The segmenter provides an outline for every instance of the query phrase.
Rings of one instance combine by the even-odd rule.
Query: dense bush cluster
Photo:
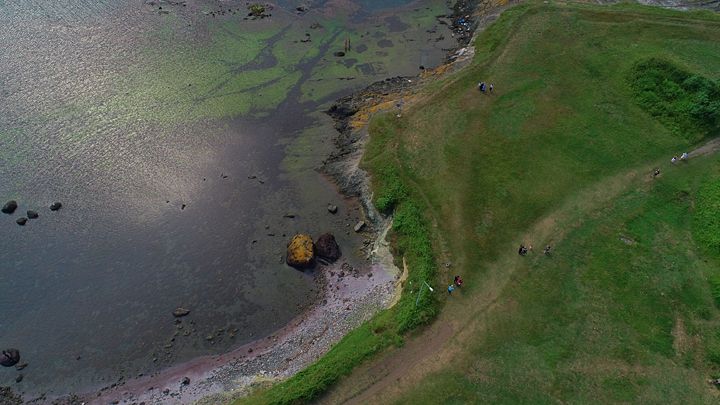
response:
[[[700,245],[707,249],[711,256],[720,257],[720,216],[717,215],[720,210],[720,179],[713,179],[705,182],[698,192],[694,216],[693,232],[695,238]],[[717,304],[720,306],[720,272],[716,272],[708,277],[712,292]]]
[[[636,101],[652,115],[660,120],[668,129],[694,143],[720,129],[720,85],[716,82],[707,78],[687,72],[669,61],[657,58],[651,58],[635,64],[630,75],[630,81]]]

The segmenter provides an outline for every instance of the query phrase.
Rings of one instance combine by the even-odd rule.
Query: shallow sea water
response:
[[[275,331],[312,303],[317,293],[311,272],[294,271],[283,263],[286,240],[295,232],[335,232],[349,263],[362,264],[361,238],[346,227],[360,215],[314,170],[332,148],[332,121],[317,114],[335,98],[386,76],[415,74],[419,65],[439,64],[453,40],[434,15],[448,13],[444,2],[422,0],[408,6],[398,0],[388,10],[386,2],[309,2],[311,11],[299,16],[291,4],[272,10],[273,17],[258,21],[243,20],[245,1],[187,0],[186,6],[144,1],[18,1],[0,3],[0,200],[16,199],[21,207],[12,215],[0,215],[0,308],[0,346],[18,348],[27,366],[22,384],[13,382],[19,373],[11,368],[0,369],[0,385],[12,385],[27,398],[46,392],[51,396],[103,386],[206,354],[220,353]],[[341,60],[333,55],[349,37],[362,52],[351,51]],[[178,330],[171,313],[178,305],[192,310]],[[41,216],[21,228],[14,221],[32,208]],[[294,150],[309,132],[317,146]],[[342,211],[335,217],[326,212],[327,203],[339,204]],[[56,200],[64,203],[61,211],[51,212],[47,207]]]

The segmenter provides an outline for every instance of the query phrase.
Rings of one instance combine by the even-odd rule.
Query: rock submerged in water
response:
[[[1,210],[3,213],[7,214],[11,214],[17,209],[18,205],[16,201],[15,200],[11,200],[4,204],[4,205]]]
[[[27,218],[32,219],[36,219],[40,216],[39,215],[36,211],[32,210],[28,210],[27,213]]]
[[[173,312],[173,316],[177,318],[183,317],[188,315],[191,312],[189,311],[191,310],[180,307],[177,307]]]
[[[62,203],[58,202],[55,202],[50,205],[50,210],[55,211],[59,210],[62,207]]]
[[[7,367],[11,367],[15,365],[19,362],[20,358],[20,354],[18,350],[13,348],[9,348],[2,351],[0,355],[0,365]]]
[[[297,234],[292,238],[287,247],[287,256],[286,261],[288,265],[300,269],[311,267],[314,265],[315,253],[315,247],[312,239],[309,235],[303,234]]]
[[[17,219],[16,222],[18,225],[23,226],[27,223],[28,219],[24,217],[21,217]]]
[[[317,255],[321,258],[326,260],[330,262],[334,262],[341,257],[341,253],[340,248],[336,241],[335,236],[329,233],[326,233],[319,236],[315,244],[316,250]]]
[[[338,212],[338,207],[336,206],[337,205],[329,204],[327,208],[327,209],[330,213],[335,214]]]

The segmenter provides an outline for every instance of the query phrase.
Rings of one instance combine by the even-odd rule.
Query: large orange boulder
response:
[[[311,236],[304,234],[297,234],[292,238],[287,247],[287,257],[286,261],[288,265],[299,269],[311,267],[314,265],[315,253],[315,247]]]

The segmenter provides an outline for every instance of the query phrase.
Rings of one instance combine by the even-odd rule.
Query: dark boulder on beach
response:
[[[62,207],[62,203],[58,202],[55,202],[50,205],[50,210],[55,211],[59,210]]]
[[[315,247],[312,239],[309,235],[303,234],[296,234],[287,245],[287,256],[286,260],[287,264],[298,269],[302,269],[311,267],[314,265],[315,253]]]
[[[15,200],[11,200],[4,204],[4,205],[1,210],[2,212],[7,214],[11,214],[17,209],[18,205],[16,201]]]
[[[18,225],[23,226],[27,223],[28,219],[24,217],[21,217],[17,219],[16,222]]]
[[[188,315],[191,312],[189,311],[191,310],[180,307],[177,307],[173,312],[173,316],[177,318],[183,317]]]
[[[36,211],[32,210],[28,210],[27,213],[27,218],[32,219],[36,219],[40,216],[39,215]]]
[[[20,358],[20,354],[18,350],[13,348],[9,348],[2,351],[0,355],[0,365],[7,367],[11,367],[15,365],[19,362]]]
[[[181,382],[181,385],[186,386],[190,384],[190,380],[187,376],[183,378]]]
[[[340,248],[336,241],[335,236],[329,233],[325,233],[318,237],[317,241],[315,242],[316,252],[318,256],[330,262],[334,262],[341,257],[341,253]]]

